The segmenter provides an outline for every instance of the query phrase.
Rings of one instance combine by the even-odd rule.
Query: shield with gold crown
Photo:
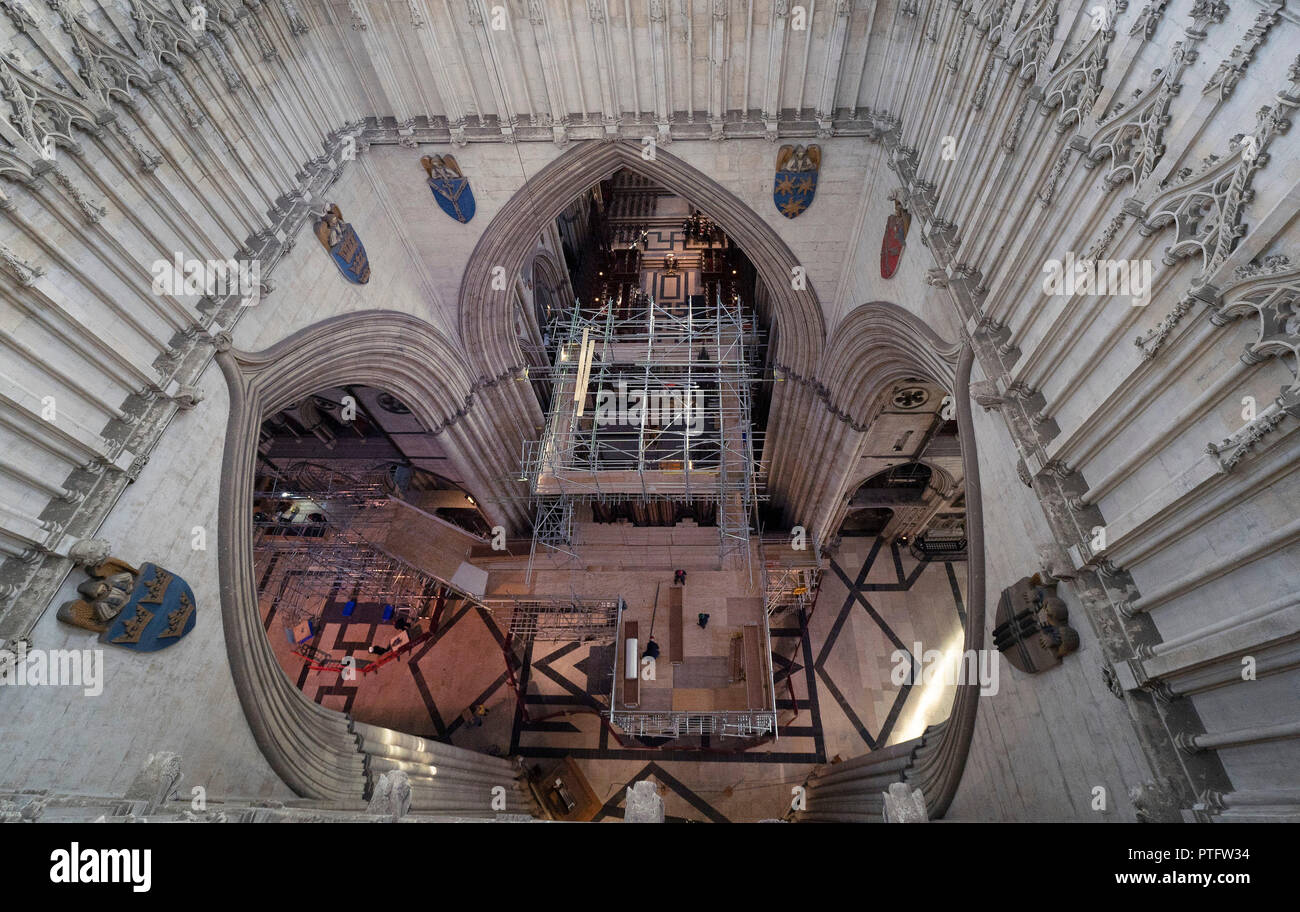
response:
[[[141,652],[151,652],[164,649],[178,642],[195,627],[196,611],[194,594],[186,581],[172,572],[151,563],[144,563],[125,604],[100,637],[102,642]]]
[[[342,212],[336,204],[331,204],[315,225],[315,233],[322,244],[328,251],[342,274],[351,282],[358,284],[368,284],[371,272],[366,251],[359,237],[351,225],[343,220]]]
[[[811,204],[815,195],[821,159],[821,151],[819,145],[782,145],[778,152],[773,194],[774,203],[783,216],[793,219],[804,212]]]

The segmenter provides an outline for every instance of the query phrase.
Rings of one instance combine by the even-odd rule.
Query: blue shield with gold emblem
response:
[[[821,151],[819,145],[783,145],[778,152],[773,194],[774,202],[781,214],[788,218],[795,218],[809,207],[815,195],[821,159]]]
[[[331,204],[327,209],[324,216],[317,222],[315,231],[318,238],[329,253],[344,277],[356,284],[366,284],[370,277],[370,269],[365,248],[352,226],[344,221],[341,211],[337,205]]]
[[[173,573],[152,563],[144,563],[125,605],[100,637],[102,642],[141,652],[158,651],[176,643],[194,628],[196,620],[196,607],[193,593],[186,581]]]
[[[443,156],[425,156],[420,160],[428,176],[428,184],[438,204],[448,215],[465,224],[472,219],[476,210],[476,203],[468,180],[461,171],[455,158],[451,155]]]

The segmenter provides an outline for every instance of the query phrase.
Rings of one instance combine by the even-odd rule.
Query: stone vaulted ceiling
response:
[[[776,132],[780,124],[811,124],[828,133],[834,120],[847,127],[870,107],[872,88],[865,79],[877,4],[840,0],[791,4],[787,0],[747,3],[736,0],[521,0],[333,0],[311,15],[337,32],[341,50],[364,75],[369,110],[391,113],[402,127],[426,120],[449,129],[455,141],[494,134],[525,139],[551,134],[558,140],[599,137],[622,121],[648,125],[661,137],[737,136]]]

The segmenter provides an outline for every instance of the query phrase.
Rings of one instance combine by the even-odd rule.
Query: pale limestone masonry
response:
[[[1062,667],[1033,678],[1006,673],[999,695],[959,701],[950,723],[907,751],[838,771],[829,817],[878,820],[889,780],[920,782],[932,819],[1294,819],[1300,812],[1300,657],[1294,595],[1300,572],[1300,385],[1296,379],[1300,130],[1285,130],[1300,101],[1300,11],[1280,2],[1105,3],[1107,27],[1094,28],[1093,0],[946,1],[819,4],[807,36],[789,32],[786,2],[698,4],[688,31],[679,6],[592,4],[510,4],[510,28],[494,32],[474,7],[417,0],[210,0],[207,33],[199,34],[164,0],[12,0],[0,5],[0,554],[0,639],[27,635],[40,648],[81,648],[94,640],[53,618],[81,577],[68,553],[85,538],[106,538],[125,561],[155,561],[185,576],[199,599],[198,628],[178,646],[151,656],[112,652],[101,697],[58,687],[0,691],[1,786],[120,796],[150,753],[174,750],[214,797],[362,800],[366,778],[358,736],[343,717],[306,704],[255,642],[246,521],[237,516],[259,409],[342,379],[394,390],[444,432],[475,496],[516,534],[525,523],[503,479],[542,416],[523,382],[517,315],[532,313],[522,266],[541,246],[556,254],[551,220],[576,193],[622,166],[637,168],[715,216],[755,261],[776,328],[780,370],[768,427],[769,489],[790,522],[833,533],[857,481],[852,472],[886,385],[921,375],[957,394],[982,523],[970,570],[983,624],[966,643],[984,647],[1000,590],[1038,570],[1057,577],[1084,642]],[[151,267],[175,256],[258,259],[264,288],[258,304],[153,293]],[[1150,300],[1044,293],[1043,264],[1072,255],[1152,262]],[[815,204],[796,220],[782,218],[770,201],[775,148],[782,142],[820,142],[824,165]],[[336,202],[366,244],[374,276],[364,288],[345,283],[313,235],[311,211]],[[431,201],[418,157],[453,150],[474,187],[479,212],[467,226],[448,220]],[[879,241],[894,196],[913,214],[898,274],[879,278]],[[970,403],[961,375],[964,362],[989,407]],[[793,266],[806,269],[807,290],[788,288]],[[503,293],[489,285],[497,264],[511,277]],[[514,775],[485,757],[482,777]]]

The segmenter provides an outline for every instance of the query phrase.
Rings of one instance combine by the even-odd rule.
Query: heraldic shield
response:
[[[882,241],[881,256],[881,278],[890,279],[896,271],[904,249],[911,218],[909,212],[895,199],[895,213],[888,217]]]
[[[810,206],[815,195],[821,159],[820,146],[784,145],[778,151],[773,193],[774,202],[781,214],[788,218],[795,218]]]
[[[460,222],[466,223],[472,219],[476,210],[476,203],[468,180],[462,173],[454,156],[423,156],[421,162],[428,175],[428,184],[439,206],[450,216]]]
[[[324,216],[316,223],[315,230],[317,237],[328,251],[344,277],[356,284],[366,284],[370,277],[370,269],[364,245],[350,224],[345,222],[340,209],[336,204],[331,204],[326,210]]]
[[[184,579],[152,563],[144,563],[126,602],[100,638],[102,642],[141,652],[158,651],[176,643],[194,628],[196,621],[196,610],[193,592]]]

